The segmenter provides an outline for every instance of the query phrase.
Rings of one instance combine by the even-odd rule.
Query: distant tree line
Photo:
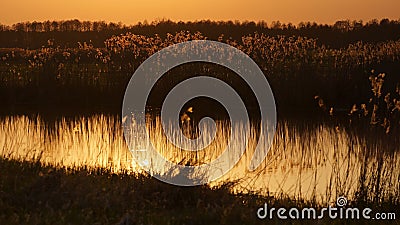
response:
[[[200,32],[211,39],[216,40],[223,34],[227,38],[234,40],[239,40],[245,35],[252,34],[256,32],[272,36],[284,35],[287,36],[300,36],[312,38],[316,38],[319,43],[334,48],[341,48],[361,40],[365,42],[374,43],[389,40],[396,40],[400,39],[400,20],[396,20],[382,19],[381,21],[373,20],[365,23],[361,20],[357,21],[352,21],[348,20],[338,21],[332,25],[302,22],[297,25],[289,23],[287,24],[276,21],[268,24],[264,21],[255,22],[225,21],[214,21],[206,20],[191,22],[174,22],[170,20],[160,20],[149,23],[145,21],[130,26],[118,23],[99,21],[80,21],[76,19],[63,21],[25,22],[17,23],[10,26],[0,24],[0,48],[14,48],[37,49],[47,45],[49,40],[55,45],[64,48],[79,47],[77,42],[85,42],[90,43],[95,47],[104,47],[104,41],[113,35],[129,32],[147,36],[152,36],[157,34],[164,38],[168,33],[175,33],[181,31]]]

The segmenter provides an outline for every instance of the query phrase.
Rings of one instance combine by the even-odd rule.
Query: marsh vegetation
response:
[[[16,38],[17,46],[0,49],[0,161],[0,220],[10,223],[46,224],[87,223],[108,224],[113,223],[162,224],[203,223],[220,224],[257,224],[256,209],[266,202],[276,206],[313,206],[318,208],[334,203],[337,197],[346,196],[351,206],[368,206],[384,211],[396,210],[400,203],[400,44],[397,20],[365,25],[353,23],[352,28],[339,23],[332,26],[274,27],[233,24],[218,24],[223,28],[236,26],[237,33],[215,33],[214,23],[199,23],[195,26],[206,26],[196,30],[173,30],[161,33],[163,23],[128,28],[117,24],[113,29],[91,23],[60,26],[44,23],[33,30],[31,25],[21,24],[1,29],[0,39],[23,33],[29,38],[40,34],[47,39],[45,43],[34,48],[22,47],[20,39]],[[167,159],[181,165],[201,165],[218,157],[233,135],[233,146],[242,146],[243,130],[230,130],[233,124],[226,118],[227,114],[218,103],[202,99],[189,102],[182,109],[180,118],[193,120],[182,128],[188,137],[210,136],[205,127],[193,128],[202,117],[209,116],[216,120],[217,135],[205,150],[194,152],[186,151],[172,145],[165,136],[160,121],[160,108],[166,95],[177,84],[186,79],[201,75],[212,76],[225,82],[235,89],[243,99],[251,118],[251,136],[246,142],[248,149],[231,171],[208,185],[186,188],[164,184],[149,176],[136,164],[130,151],[145,148],[150,143]],[[120,113],[124,91],[132,74],[146,58],[165,47],[186,41],[206,39],[216,40],[235,47],[247,54],[258,64],[271,86],[277,103],[278,123],[271,147],[263,163],[255,171],[248,171],[248,165],[256,143],[266,141],[256,125],[260,118],[254,97],[243,81],[231,71],[216,65],[204,63],[191,63],[171,69],[157,82],[148,99],[146,113],[148,137],[143,133],[134,133],[132,146],[126,145]],[[381,29],[388,29],[394,31],[383,40],[366,35],[352,36],[363,32],[369,34]],[[64,32],[83,38],[68,45],[59,35]],[[172,177],[169,171],[155,171]],[[93,42],[86,40],[87,36],[95,38]],[[132,33],[136,28],[144,32]],[[47,36],[59,37],[61,41]],[[156,161],[155,168],[160,168]]]

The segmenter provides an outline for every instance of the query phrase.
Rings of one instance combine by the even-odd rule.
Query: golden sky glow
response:
[[[273,21],[290,22],[297,24],[302,21],[312,21],[331,24],[338,20],[348,19],[355,20],[361,19],[365,21],[386,18],[400,20],[400,0],[394,0],[280,0],[201,0],[197,1],[189,0],[174,0],[170,1],[164,0],[75,0],[42,0],[38,1],[30,0],[5,0],[1,2],[0,13],[0,23],[8,25],[23,21],[34,21],[75,19],[96,21],[101,20],[109,22],[122,22],[126,24],[134,24],[140,21],[151,21],[164,18],[171,19],[175,21],[200,20],[204,19],[219,20],[243,20],[255,21],[264,20],[269,23]]]

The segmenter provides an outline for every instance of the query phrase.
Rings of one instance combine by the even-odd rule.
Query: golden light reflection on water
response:
[[[281,122],[278,126],[273,145],[265,161],[256,171],[250,172],[247,168],[252,153],[246,152],[241,161],[228,173],[210,185],[215,185],[222,181],[240,179],[234,189],[238,191],[260,191],[265,194],[275,195],[279,194],[325,202],[330,202],[339,195],[354,196],[363,188],[379,188],[380,197],[399,196],[400,156],[398,146],[394,149],[383,141],[375,140],[372,145],[366,138],[359,138],[348,133],[344,129],[321,125],[300,128],[288,122]],[[140,170],[133,161],[124,139],[120,119],[116,116],[95,115],[71,120],[63,118],[51,124],[46,124],[40,117],[33,119],[26,116],[11,116],[0,119],[0,153],[3,157],[26,160],[38,160],[45,164],[67,167],[107,168],[114,172],[127,171],[136,172]],[[182,152],[176,150],[172,151],[164,139],[154,136],[155,144],[160,149],[164,149],[163,153],[167,158],[177,159]],[[205,160],[214,159],[206,152],[195,156]],[[227,145],[224,140],[220,143],[215,144],[214,148]],[[193,156],[187,153],[176,162]],[[392,151],[385,151],[390,147]]]
[[[89,168],[102,167],[110,169],[115,172],[123,170],[134,170],[131,154],[128,151],[124,140],[122,137],[122,131],[117,117],[109,117],[101,115],[90,117],[83,117],[73,121],[68,121],[64,118],[56,122],[53,127],[46,126],[40,117],[33,120],[25,116],[20,116],[6,117],[0,124],[0,144],[1,154],[6,157],[25,160],[39,160],[43,163],[59,166],[72,167],[80,167],[85,166]]]

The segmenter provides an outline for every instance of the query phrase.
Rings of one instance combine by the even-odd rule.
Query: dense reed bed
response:
[[[193,33],[182,31],[175,34],[168,34],[164,39],[157,35],[153,36],[146,36],[129,33],[111,37],[105,41],[103,48],[97,48],[87,43],[80,44],[78,48],[61,48],[50,43],[39,50],[10,49],[3,49],[0,53],[1,97],[7,109],[22,105],[46,107],[53,105],[77,105],[83,107],[89,105],[99,105],[107,108],[116,109],[121,103],[123,94],[128,81],[138,65],[152,54],[170,45],[186,41],[208,39],[199,32]],[[352,103],[364,101],[371,97],[364,94],[369,92],[368,76],[373,68],[377,73],[386,72],[389,83],[384,88],[392,91],[396,88],[392,84],[399,82],[398,70],[399,72],[400,46],[399,41],[386,41],[375,44],[359,42],[337,49],[318,44],[316,39],[301,37],[287,37],[283,36],[271,37],[258,32],[254,34],[243,36],[241,41],[232,40],[221,35],[218,40],[236,47],[252,57],[263,71],[271,85],[278,103],[278,107],[287,111],[310,109],[314,105],[313,96],[318,95],[322,96],[336,105],[346,108],[350,108]],[[165,83],[163,88],[169,91],[171,84]],[[186,76],[186,73],[176,73],[175,77]]]
[[[232,194],[231,187],[235,183],[229,183],[216,187],[203,186],[193,187],[178,187],[166,184],[143,174],[134,174],[121,173],[117,175],[107,169],[85,170],[87,169],[69,170],[45,166],[38,162],[18,161],[0,158],[0,168],[2,172],[0,178],[1,191],[0,196],[0,218],[3,223],[12,224],[133,224],[261,224],[268,223],[291,224],[315,224],[316,220],[280,220],[275,217],[271,220],[261,220],[256,217],[256,210],[265,203],[270,207],[311,207],[321,208],[314,203],[309,201],[289,198],[283,195],[271,196],[262,196],[255,193],[239,194],[241,193]],[[325,218],[317,221],[321,223],[354,224],[393,224],[394,220],[333,220]],[[368,204],[374,211],[398,213],[398,204]],[[366,204],[356,204],[361,207]]]

